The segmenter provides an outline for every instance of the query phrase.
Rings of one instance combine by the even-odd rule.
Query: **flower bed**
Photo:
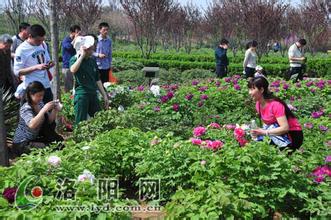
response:
[[[158,93],[153,93],[143,86],[121,87],[112,86],[107,91],[116,95],[124,96],[125,104],[121,103],[121,99],[116,99],[113,110],[100,112],[91,120],[81,123],[75,131],[74,136],[66,142],[66,147],[61,151],[54,151],[50,148],[38,150],[22,157],[11,168],[0,168],[0,191],[4,193],[0,201],[0,217],[10,219],[44,217],[61,219],[90,217],[95,218],[131,218],[130,211],[113,213],[89,211],[79,212],[64,211],[59,212],[56,208],[68,205],[102,205],[109,202],[110,207],[134,205],[139,204],[139,186],[141,178],[160,179],[160,198],[154,202],[164,207],[168,217],[177,219],[192,218],[202,219],[225,218],[268,219],[276,211],[288,218],[295,217],[306,219],[310,217],[330,217],[330,147],[330,119],[331,107],[330,98],[331,82],[327,80],[306,80],[295,85],[278,79],[272,80],[271,87],[278,96],[286,100],[299,118],[303,128],[305,139],[302,147],[290,156],[269,145],[267,138],[260,142],[252,141],[245,131],[245,125],[240,128],[236,124],[249,123],[256,115],[253,102],[249,99],[245,81],[238,76],[234,76],[220,80],[216,79],[195,80],[180,84],[162,85]],[[22,181],[31,176],[38,176],[29,185],[41,187],[27,189],[35,196],[43,198],[37,208],[27,211],[14,209],[13,196]],[[104,198],[98,200],[98,178],[116,178],[119,182],[119,197],[110,201]],[[65,178],[74,179],[77,189],[76,199],[65,201],[54,198],[58,190],[58,180]],[[68,98],[66,114],[71,115],[70,106],[71,102]],[[124,104],[124,111],[117,108]]]

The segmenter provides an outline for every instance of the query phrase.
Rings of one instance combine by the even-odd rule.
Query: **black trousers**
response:
[[[109,82],[109,70],[111,69],[99,69],[99,73],[100,79],[102,82],[102,83],[107,82]]]
[[[216,65],[216,75],[218,78],[222,78],[227,76],[227,66]]]
[[[292,141],[292,142],[289,147],[290,147],[290,148],[295,150],[300,148],[303,142],[303,134],[302,130],[300,131],[289,131],[289,136],[291,137]]]
[[[245,68],[245,78],[254,77],[255,69],[254,68],[246,67]]]
[[[299,80],[303,80],[303,68],[301,67],[291,67],[290,69],[290,73],[291,77],[293,75],[298,74],[298,75],[295,80],[294,82],[297,82]]]

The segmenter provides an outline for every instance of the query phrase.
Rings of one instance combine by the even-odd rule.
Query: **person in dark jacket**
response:
[[[228,40],[224,39],[223,38],[220,42],[219,46],[217,47],[215,51],[216,65],[216,75],[221,78],[226,76],[227,74],[227,68],[229,63],[227,55],[227,51],[229,44]]]
[[[76,25],[74,25],[70,27],[70,32],[69,36],[65,37],[62,42],[62,58],[63,64],[62,71],[64,78],[64,88],[65,92],[68,92],[73,89],[73,75],[70,71],[69,68],[69,64],[71,57],[72,57],[76,54],[76,50],[73,47],[72,42],[75,38],[76,36],[80,35],[81,30],[80,26]]]
[[[10,89],[12,93],[13,92],[15,91],[14,80],[14,76],[12,75],[11,66],[11,57],[10,48],[13,42],[10,35],[6,34],[4,34],[0,36],[0,90],[2,87],[5,91]]]

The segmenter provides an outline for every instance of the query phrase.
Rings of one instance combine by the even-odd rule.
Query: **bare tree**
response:
[[[81,26],[82,30],[86,32],[86,33],[90,32],[95,22],[100,18],[102,9],[102,0],[69,0],[73,2],[73,7],[72,5],[73,8],[67,8],[68,9],[64,12],[67,14],[67,13],[71,14],[75,21]],[[73,9],[74,8],[75,9],[73,12]]]
[[[49,6],[49,2],[46,0],[29,0],[29,4],[27,4],[27,10],[28,10],[30,15],[36,18],[41,25],[46,29],[47,33],[50,33],[50,27],[49,10],[50,10]]]
[[[102,7],[101,18],[101,20],[106,22],[109,24],[110,28],[110,33],[114,42],[117,38],[128,41],[131,39],[131,35],[133,31],[133,27],[131,22],[128,18],[123,12],[120,8],[119,2],[116,0],[109,0],[109,5],[105,6]]]
[[[276,0],[262,0],[258,1],[252,0],[243,1],[242,8],[243,13],[243,30],[248,38],[257,40],[259,44],[258,49],[258,54],[260,58],[262,54],[267,54],[270,48],[268,48],[268,44],[272,39],[276,39],[280,36],[281,28],[281,24],[283,20],[285,12],[288,7],[288,4],[284,4]]]
[[[23,0],[7,0],[5,3],[4,10],[5,14],[6,14],[11,27],[12,27],[13,30],[17,31],[19,27],[19,24],[23,22],[27,22],[29,20],[29,16],[28,9],[27,11],[29,1]]]
[[[184,36],[185,16],[186,18],[185,12],[182,7],[178,4],[176,4],[171,9],[169,17],[167,21],[162,27],[160,31],[160,39],[164,50],[170,49],[169,48],[171,44],[175,48],[178,53],[184,41]]]
[[[192,2],[190,2],[184,7],[185,15],[185,23],[184,28],[185,44],[184,42],[185,49],[187,53],[190,53],[192,48],[192,42],[196,32],[199,25],[199,21],[201,20],[201,13],[197,6],[193,5]]]
[[[308,42],[308,47],[313,54],[318,50],[326,50],[328,42],[328,14],[326,2],[322,0],[310,0],[300,9],[301,21],[300,30],[301,34],[305,37]]]
[[[160,32],[162,25],[166,23],[170,14],[173,4],[173,0],[143,0],[139,1],[133,0],[120,0],[121,5],[133,24],[135,32],[136,39],[141,51],[143,57],[149,58],[151,53],[155,48],[157,44],[157,38]]]

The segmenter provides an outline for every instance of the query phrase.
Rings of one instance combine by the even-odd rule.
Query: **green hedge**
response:
[[[115,58],[114,66],[114,71],[120,71],[133,69],[134,70],[139,70],[143,68],[143,66],[157,66],[162,68],[167,69],[175,68],[182,71],[192,69],[203,69],[213,71],[215,71],[215,62],[192,62],[186,61],[164,60],[148,59],[136,58],[131,60],[127,60],[120,58]],[[322,77],[331,78],[331,60],[325,59],[314,60],[308,61],[307,66],[306,72],[314,72],[317,77]],[[268,75],[279,76],[284,76],[284,74],[289,68],[289,64],[280,64],[260,63],[266,71]],[[229,67],[229,71],[230,75],[237,74],[242,74],[243,70],[242,64],[230,63]],[[122,61],[119,62],[115,61],[118,59]],[[117,63],[121,64],[118,67]]]
[[[131,69],[139,70],[144,66],[158,66],[167,69],[175,68],[182,71],[190,69],[202,69],[215,71],[215,59],[213,54],[203,54],[199,55],[195,54],[193,55],[178,53],[173,54],[159,53],[152,54],[150,59],[144,59],[139,52],[120,52],[114,52],[113,55],[115,61],[113,66],[115,71],[119,71]],[[289,63],[287,57],[274,57],[276,56],[269,57],[263,56],[259,62],[260,65],[262,65],[269,75],[283,76],[285,72],[289,69]],[[309,57],[308,59],[306,72],[313,72],[316,77],[331,77],[331,57],[326,57],[318,56],[316,57]],[[243,73],[243,69],[242,65],[243,59],[243,55],[239,55],[235,57],[229,56],[230,63],[229,70],[231,74]]]

